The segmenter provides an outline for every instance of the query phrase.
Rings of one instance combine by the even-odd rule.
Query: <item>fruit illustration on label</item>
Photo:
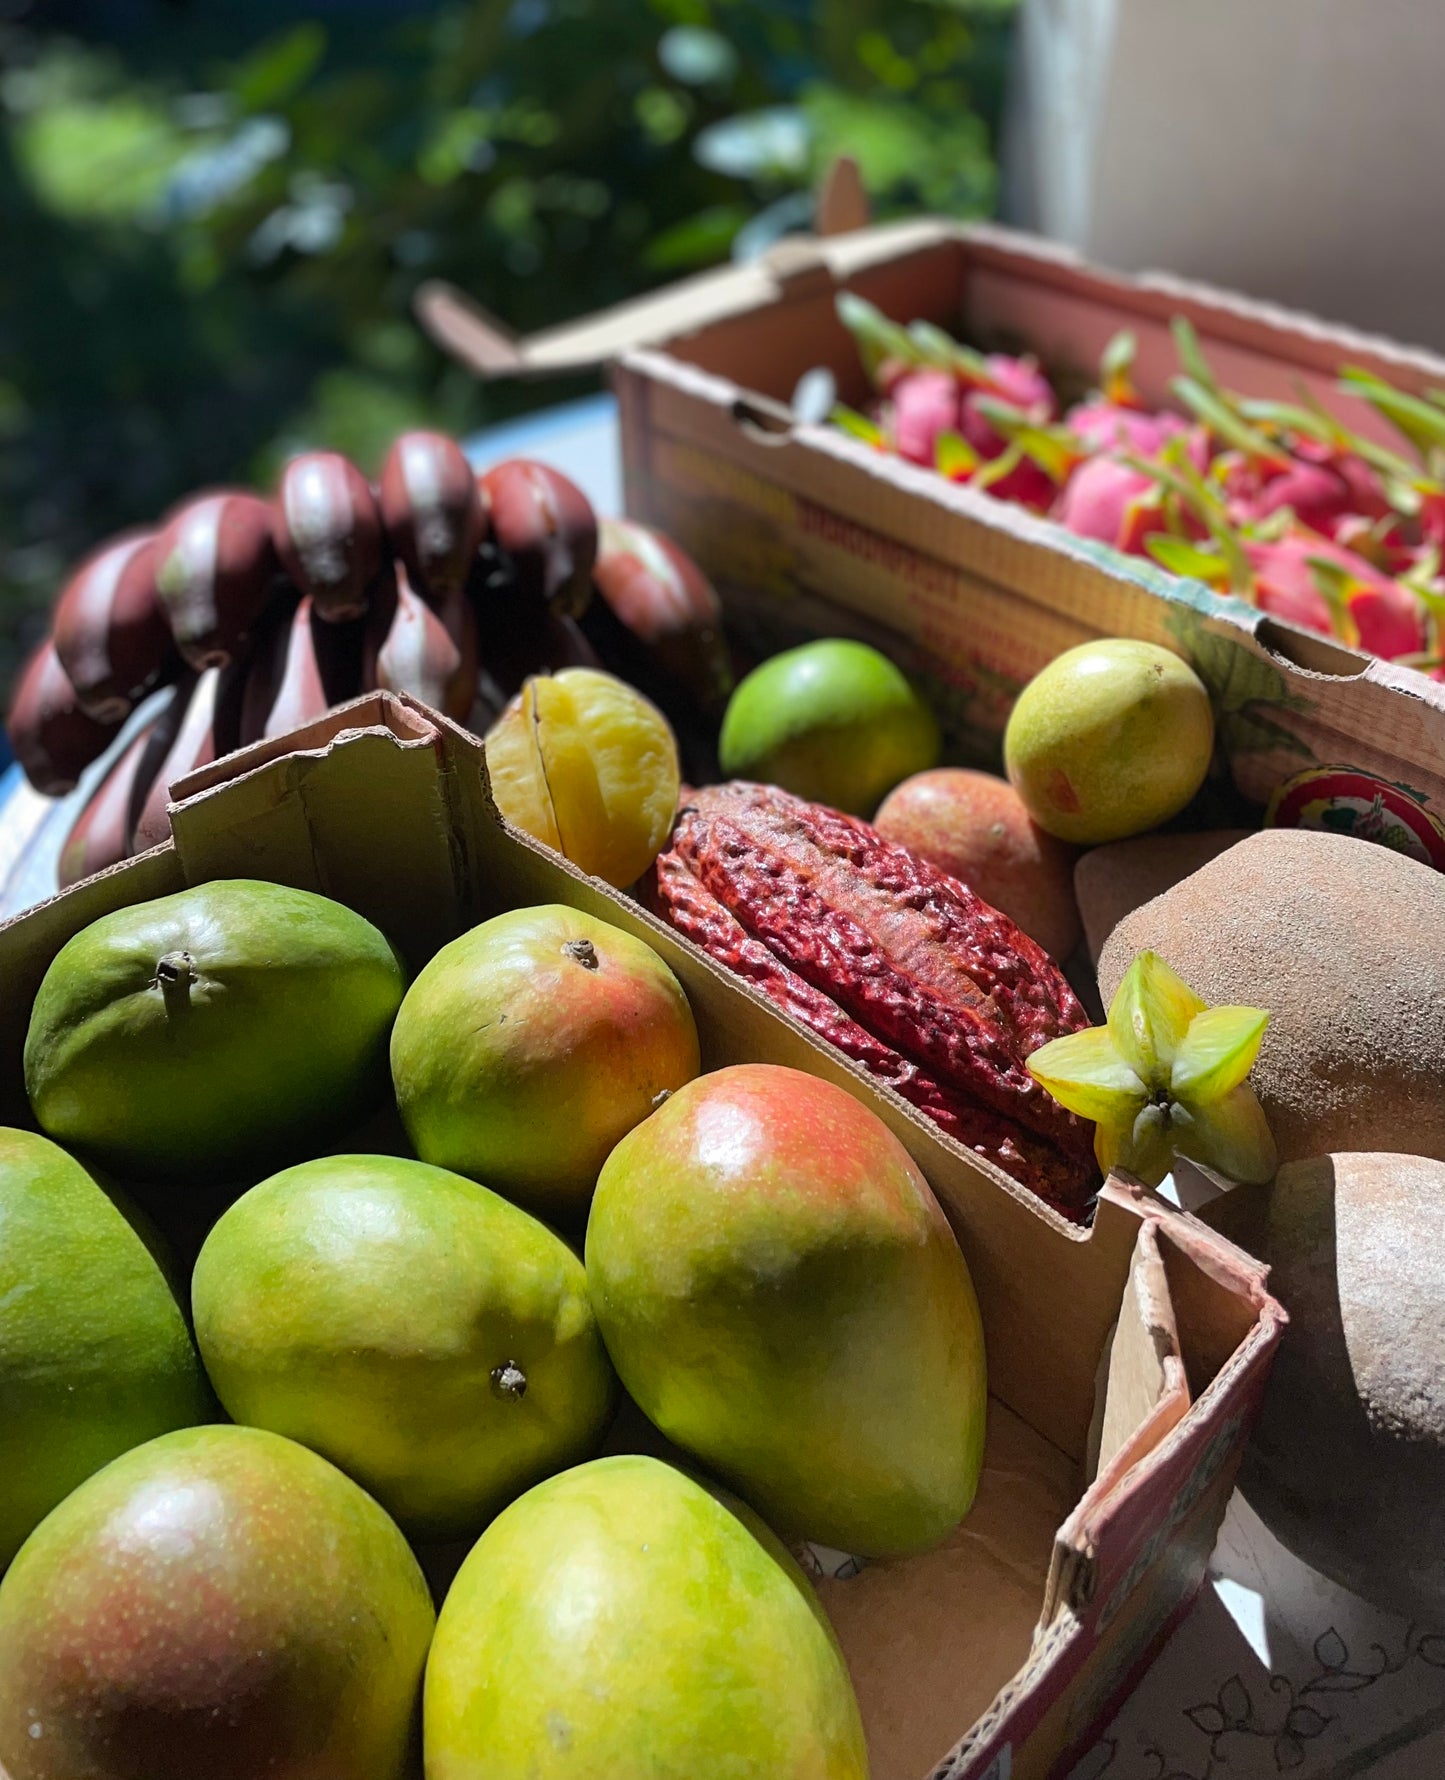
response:
[[[932,712],[894,663],[868,645],[848,639],[823,639],[774,656],[752,672],[736,687],[724,716],[718,756],[724,775],[771,782],[794,794],[859,816],[871,816],[882,798],[903,779],[936,764],[941,740]]]
[[[743,1065],[712,1072],[681,1089],[617,1145],[601,1173],[587,1229],[586,1268],[599,1324],[624,1386],[653,1424],[732,1486],[784,1537],[810,1539],[860,1556],[921,1550],[942,1539],[971,1506],[982,1460],[986,1392],[982,1327],[967,1266],[941,1209],[908,1151],[874,1113],[839,1087],[788,1067]]]
[[[502,816],[588,872],[624,889],[647,871],[665,841],[677,804],[680,776],[676,743],[666,719],[645,697],[611,675],[584,667],[530,678],[486,737],[487,769],[493,795]]]
[[[653,1457],[627,1455],[601,1459],[551,1478],[515,1502],[489,1527],[465,1561],[445,1601],[427,1668],[424,1729],[428,1780],[642,1780],[703,1780],[867,1780],[868,1766],[863,1730],[844,1658],[808,1583],[778,1540],[748,1510]]]
[[[1072,1217],[1084,1216],[1097,1183],[1089,1132],[1033,1080],[1023,1062],[1038,1045],[1087,1025],[1087,1016],[1064,976],[1043,951],[996,909],[861,821],[766,786],[736,782],[691,793],[657,871],[657,897],[666,920],[933,1119],[943,1130]]]
[[[1058,656],[1023,689],[1009,718],[1004,740],[1006,773],[1040,827],[1067,842],[1088,845],[1121,839],[1157,826],[1182,810],[1203,784],[1213,750],[1214,728],[1208,693],[1189,665],[1168,649],[1130,639],[1107,639],[1083,644]]]
[[[1153,1187],[1166,1176],[1176,1154],[1196,1160],[1239,1183],[1265,1183],[1273,1177],[1277,1161],[1275,1144],[1259,1101],[1247,1081],[1270,1017],[1261,1009],[1239,1006],[1207,1007],[1156,953],[1145,951],[1135,957],[1110,1005],[1107,1025],[1056,1040],[1031,1055],[1027,1069],[1062,1104],[1095,1123],[1095,1150],[1101,1169],[1123,1168]]]

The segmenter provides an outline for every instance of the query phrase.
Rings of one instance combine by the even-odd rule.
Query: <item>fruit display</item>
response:
[[[969,889],[854,818],[766,786],[735,782],[690,793],[656,873],[658,906],[672,925],[909,1101],[952,1136],[1070,1215],[1083,1216],[1097,1185],[1089,1128],[1064,1110],[1028,1073],[1026,1059],[1040,1044],[1086,1026],[1088,1018],[1063,973],[1031,939]]]
[[[400,1007],[391,1039],[391,1065],[400,1115],[420,1159],[489,1184],[540,1215],[567,1222],[584,1218],[600,1170],[616,1142],[699,1072],[698,1037],[691,1010],[675,975],[650,947],[611,925],[561,905],[546,905],[497,915],[444,948],[420,971]]]
[[[1440,564],[1445,542],[1445,398],[1412,396],[1357,366],[1340,369],[1340,391],[1369,405],[1400,437],[1399,451],[1353,432],[1307,391],[1298,402],[1243,398],[1222,386],[1183,317],[1173,322],[1180,370],[1169,386],[1175,408],[1150,411],[1129,377],[1135,341],[1126,331],[1104,353],[1096,390],[1068,407],[1033,357],[978,353],[924,320],[901,326],[851,291],[838,298],[838,314],[852,334],[877,399],[868,415],[836,408],[835,423],[875,446],[958,482],[1047,516],[1079,535],[1249,600],[1266,613],[1368,652],[1445,678],[1445,581]]]
[[[860,1716],[843,1658],[806,1578],[770,1531],[742,1505],[651,1456],[618,1456],[595,1461],[539,1485],[499,1516],[468,1555],[443,1606],[427,1670],[424,1717],[428,1780],[465,1780],[484,1772],[496,1780],[559,1780],[574,1774],[683,1780],[706,1774],[828,1780],[867,1780],[868,1762]]]
[[[591,1308],[582,1264],[547,1227],[481,1185],[406,1158],[343,1155],[304,1162],[254,1186],[220,1217],[196,1260],[192,1289],[197,1343],[220,1402],[236,1422],[282,1433],[324,1455],[366,1488],[412,1537],[440,1540],[474,1534],[521,1489],[595,1452],[613,1409],[614,1378]]]
[[[515,458],[476,476],[456,442],[434,432],[406,432],[393,443],[375,486],[338,452],[310,451],[288,462],[272,498],[237,489],[206,490],[182,502],[152,529],[139,528],[100,545],[75,570],[56,598],[51,635],[32,656],[13,688],[6,732],[31,785],[49,797],[68,794],[111,745],[138,704],[163,693],[166,700],[95,785],[62,850],[62,888],[167,838],[169,788],[180,777],[247,744],[286,734],[368,690],[405,692],[483,735],[520,696],[529,677],[609,668],[640,690],[639,714],[618,708],[617,723],[656,731],[656,761],[637,826],[644,837],[675,801],[665,764],[681,748],[690,772],[713,772],[717,720],[735,677],[717,594],[698,567],[674,541],[632,522],[598,522],[581,490],[551,466]],[[606,753],[628,797],[636,789],[620,748]],[[574,815],[584,845],[599,827],[584,798]],[[620,872],[638,855],[617,832],[621,861],[602,859],[603,874]]]
[[[963,1517],[973,1500],[982,1461],[985,1396],[983,1333],[967,1267],[932,1191],[900,1142],[846,1091],[791,1069],[743,1064],[704,1075],[680,1090],[614,1148],[601,1172],[587,1230],[586,1264],[600,1326],[628,1393],[663,1433],[741,1493],[779,1533],[867,1556],[900,1554],[933,1546]],[[883,1357],[900,1350],[912,1356],[905,1371]]]
[[[411,1770],[416,1700],[435,1616],[422,1572],[397,1527],[363,1490],[315,1453],[273,1434],[248,1427],[211,1426],[165,1434],[116,1458],[65,1499],[28,1540],[0,1583],[0,1764],[13,1780],[130,1780],[141,1772],[155,1780],[247,1780],[261,1772],[292,1780],[324,1772],[341,1780],[401,1780]]]
[[[803,798],[861,816],[871,815],[885,794],[906,777],[936,765],[941,741],[931,708],[889,659],[867,645],[845,639],[822,639],[774,656],[752,671],[735,690],[724,713],[718,747],[721,770],[726,777],[770,782]]]
[[[1445,1609],[1445,1404],[1442,1400],[1441,1288],[1438,1231],[1445,1175],[1441,1161],[1394,1153],[1336,1153],[1285,1165],[1248,1233],[1289,1307],[1290,1319],[1240,1480],[1248,1503],[1287,1547],[1340,1585],[1386,1608],[1434,1624]]]
[[[614,1773],[696,1774],[727,1760],[740,1779],[868,1774],[860,1712],[837,1638],[782,1540],[833,1542],[862,1559],[931,1550],[970,1512],[982,1464],[987,1395],[982,1322],[966,1259],[923,1174],[875,1111],[843,1089],[791,1068],[745,1064],[703,1073],[695,1020],[677,977],[643,940],[562,903],[508,910],[440,947],[406,990],[395,950],[375,926],[329,898],[259,881],[222,879],[103,915],[62,945],[35,994],[24,1058],[33,1114],[76,1152],[21,1130],[0,1132],[0,1371],[12,1457],[0,1494],[8,1567],[0,1576],[0,1769],[18,1780],[89,1776],[411,1775],[423,1693],[426,1774],[565,1772],[581,1758]],[[195,1344],[158,1256],[164,1235],[191,1254],[196,1224],[209,1225],[189,1279]],[[413,1543],[439,1576],[436,1542],[478,1539],[440,1598],[441,1630]],[[92,1174],[102,1156],[154,1210],[159,1236]],[[395,1155],[337,1143],[346,1119],[391,1142]],[[628,1448],[672,1441],[696,1474]],[[615,1434],[621,1373],[633,1424]],[[534,1207],[576,1233],[576,1247],[532,1215]]]

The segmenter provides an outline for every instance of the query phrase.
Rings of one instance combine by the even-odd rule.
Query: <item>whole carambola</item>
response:
[[[25,1083],[37,1121],[47,1134],[136,1179],[228,1179],[360,1114],[384,1079],[388,1036],[405,985],[402,967],[386,938],[359,914],[314,893],[254,880],[220,880],[105,915],[63,945],[44,976],[32,1010],[24,1054]]]
[[[773,788],[737,781],[690,794],[656,874],[659,903],[669,922],[889,1085],[954,1136],[1071,1216],[1083,1215],[1097,1183],[1089,1127],[1066,1111],[1030,1077],[1024,1061],[1037,1046],[1088,1025],[1086,1013],[1055,964],[1002,913],[863,822]]]

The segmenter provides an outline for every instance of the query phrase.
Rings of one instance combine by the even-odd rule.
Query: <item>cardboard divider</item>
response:
[[[984,1473],[975,1510],[941,1547],[915,1558],[867,1565],[857,1577],[820,1585],[859,1690],[877,1780],[983,1780],[1005,1744],[1015,1780],[1046,1774],[1067,1739],[1093,1723],[1081,1676],[1132,1620],[1136,1579],[1165,1569],[1175,1605],[1197,1584],[1281,1320],[1256,1266],[1212,1232],[1191,1225],[1124,1181],[1108,1182],[1092,1230],[1079,1231],[981,1164],[634,903],[504,825],[491,802],[478,740],[408,699],[381,695],[354,703],[278,746],[266,744],[195,774],[172,809],[173,842],[0,926],[0,1087],[10,1119],[27,1122],[19,1054],[33,991],[60,944],[103,912],[220,876],[257,876],[322,891],[376,919],[414,962],[486,914],[522,903],[564,901],[651,942],[680,976],[699,1024],[706,1068],[740,1060],[782,1062],[839,1083],[887,1121],[925,1171],[958,1233],[977,1286],[987,1339],[991,1391]],[[1105,1351],[1102,1406],[1103,1466],[1085,1487],[1088,1440]]]

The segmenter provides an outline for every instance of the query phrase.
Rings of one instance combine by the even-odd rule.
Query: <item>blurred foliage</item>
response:
[[[0,0],[0,671],[8,681],[18,640],[36,636],[60,576],[81,550],[119,526],[152,518],[193,487],[224,481],[267,482],[284,455],[309,444],[334,445],[372,470],[396,430],[426,421],[460,433],[586,385],[481,387],[424,341],[410,320],[409,297],[423,278],[449,278],[524,331],[568,318],[807,225],[818,171],[842,148],[857,156],[878,215],[921,209],[986,214],[993,200],[992,131],[1000,99],[1012,0],[322,0],[219,6],[194,0]]]

